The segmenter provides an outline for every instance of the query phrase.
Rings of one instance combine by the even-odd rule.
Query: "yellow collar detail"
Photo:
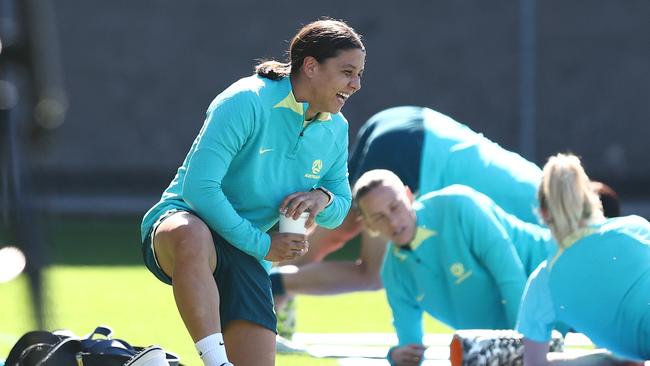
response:
[[[302,116],[304,112],[303,104],[296,101],[294,94],[290,91],[288,95],[281,101],[274,106],[273,108],[287,108]]]
[[[551,269],[564,251],[575,244],[579,240],[585,237],[593,234],[599,231],[597,228],[589,227],[585,227],[575,231],[563,239],[559,248],[557,252],[549,264],[549,270]]]
[[[295,96],[291,90],[288,95],[281,101],[272,108],[287,108],[293,111],[303,117],[305,112],[304,108],[304,104],[296,101]],[[324,121],[331,120],[331,114],[326,112],[321,112],[317,114],[316,119],[320,121]]]
[[[400,250],[399,246],[395,245],[392,245],[392,249],[393,255],[401,261],[403,262],[404,261],[407,259],[407,255],[403,253],[400,252]]]
[[[409,246],[411,250],[416,250],[422,243],[424,241],[429,238],[438,234],[435,230],[431,230],[423,227],[418,227],[414,239],[410,242],[408,246]],[[407,258],[405,251],[400,250],[400,246],[396,245],[397,244],[392,244],[392,254],[400,260],[404,262]]]
[[[577,241],[585,237],[593,234],[599,230],[592,227],[585,227],[575,231],[571,234],[566,237],[562,241],[562,248],[566,249],[573,245]]]
[[[416,233],[414,239],[411,241],[410,246],[413,250],[416,250],[422,243],[422,242],[431,237],[434,236],[438,235],[438,234],[435,230],[431,230],[423,227],[417,227]]]

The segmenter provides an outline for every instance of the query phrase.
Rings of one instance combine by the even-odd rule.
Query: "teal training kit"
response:
[[[550,339],[551,329],[555,321],[561,321],[589,337],[596,346],[605,348],[622,357],[640,360],[650,360],[650,223],[641,217],[632,215],[624,217],[612,218],[579,230],[565,240],[564,246],[554,258],[541,264],[530,278],[525,291],[517,328],[525,337],[538,342],[544,342]]]
[[[266,232],[278,221],[279,205],[288,194],[323,186],[334,195],[333,200],[316,218],[316,223],[329,229],[339,225],[349,210],[351,197],[347,174],[348,124],[341,114],[320,113],[310,123],[304,120],[309,104],[296,102],[289,77],[275,81],[254,75],[237,81],[216,97],[208,108],[206,120],[183,163],[159,202],[145,214],[142,224],[142,239],[145,246],[153,224],[161,214],[171,209],[178,209],[194,213],[229,243],[258,260],[268,272],[272,263],[264,259],[270,249],[270,237]]]
[[[500,208],[489,197],[466,186],[454,185],[426,194],[415,202],[417,221],[417,232],[412,242],[406,248],[391,243],[386,254],[382,271],[382,279],[393,314],[395,328],[401,345],[413,343],[422,344],[422,315],[425,312],[455,329],[512,329],[515,324],[520,299],[528,276],[538,264],[547,258],[554,245],[548,229],[522,221]]]
[[[537,207],[537,191],[542,175],[541,169],[514,152],[508,151],[477,132],[445,115],[428,108],[412,106],[401,106],[384,110],[374,115],[361,127],[349,162],[351,184],[369,169],[390,169],[417,194],[427,193],[454,184],[463,184],[485,194],[494,200],[501,208],[525,221],[538,224]]]

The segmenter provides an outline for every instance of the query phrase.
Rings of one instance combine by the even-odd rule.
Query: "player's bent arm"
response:
[[[358,209],[352,208],[348,213],[342,224],[337,229],[327,229],[320,226],[317,226],[308,233],[308,240],[310,244],[309,252],[305,256],[301,257],[295,261],[283,264],[303,265],[309,263],[323,260],[329,254],[341,248],[360,233],[363,228],[363,224],[359,219]]]
[[[297,272],[283,274],[283,282],[285,291],[290,294],[330,295],[358,291],[373,291],[383,288],[379,274],[387,244],[383,239],[372,237],[364,232],[362,238],[361,257],[358,261],[331,261],[311,263],[298,268]]]
[[[238,213],[223,192],[221,183],[233,159],[241,150],[249,136],[255,133],[254,117],[258,101],[253,94],[242,92],[220,100],[209,108],[205,123],[188,158],[187,169],[181,186],[183,199],[207,225],[234,246],[259,260],[263,259],[269,251],[271,242],[270,236],[260,230]]]

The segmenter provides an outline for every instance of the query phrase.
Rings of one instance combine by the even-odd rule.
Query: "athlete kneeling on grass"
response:
[[[347,148],[348,124],[340,112],[347,99],[361,87],[360,81],[365,62],[365,49],[358,34],[342,21],[320,20],[304,26],[291,42],[288,63],[269,61],[257,66],[255,75],[239,80],[217,96],[208,109],[207,117],[185,160],[159,202],[145,214],[142,225],[143,254],[148,269],[160,280],[172,286],[178,310],[206,366],[231,365],[230,360],[237,366],[269,366],[275,363],[276,322],[268,273],[272,261],[292,259],[306,252],[305,235],[286,233],[266,233],[277,221],[280,211],[295,218],[305,211],[311,213],[306,226],[314,222],[333,228],[340,224],[350,207],[350,189],[347,177]]]
[[[530,277],[522,301],[517,330],[524,335],[524,361],[527,366],[555,364],[572,365],[610,365],[625,364],[615,356],[636,360],[650,360],[650,223],[641,217],[633,216],[605,219],[600,202],[590,187],[590,182],[578,158],[573,155],[559,154],[550,158],[543,170],[542,182],[538,193],[542,218],[550,228],[559,246],[557,253],[553,258],[543,262]],[[589,337],[596,346],[607,348],[616,355],[598,354],[569,359],[559,354],[547,355],[552,324],[559,320]]]
[[[391,242],[384,259],[381,276],[393,314],[393,320],[400,345],[391,349],[388,357],[392,365],[419,365],[424,354],[422,316],[424,311],[455,329],[514,329],[520,299],[528,276],[549,254],[553,247],[551,234],[548,229],[523,221],[507,213],[486,196],[467,186],[454,185],[423,195],[415,201],[411,192],[395,174],[387,170],[372,170],[360,176],[353,189],[353,199],[361,213],[366,228],[377,233]]]

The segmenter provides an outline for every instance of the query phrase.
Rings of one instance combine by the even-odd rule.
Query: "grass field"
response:
[[[170,287],[158,282],[140,263],[137,226],[132,220],[105,222],[101,220],[61,221],[52,220],[47,223],[44,231],[50,242],[52,264],[45,272],[47,308],[47,327],[51,329],[66,328],[80,335],[90,332],[98,325],[105,324],[113,328],[116,336],[136,345],[158,344],[180,355],[184,364],[194,366],[202,365],[176,310]],[[297,332],[316,333],[392,332],[390,312],[382,290],[377,292],[323,297],[303,296],[297,298]],[[0,302],[3,312],[0,322],[0,359],[4,359],[12,345],[20,335],[35,328],[27,288],[27,279],[23,276],[0,286]],[[304,356],[287,356],[279,355],[276,364],[281,366],[316,365],[337,365],[336,360],[311,358]],[[450,330],[431,319],[425,319],[426,332],[447,332]]]
[[[171,288],[158,282],[144,268],[133,266],[55,266],[46,271],[48,329],[68,328],[80,335],[90,332],[97,325],[106,324],[112,327],[116,336],[137,345],[145,345],[156,343],[179,354],[186,365],[201,365],[200,361],[176,311],[171,292]],[[303,296],[297,298],[297,331],[302,332],[334,333],[357,332],[391,332],[390,313],[385,301],[383,291],[324,297]],[[35,328],[30,309],[25,276],[0,286],[0,303],[4,309],[0,329],[0,357],[5,358],[10,348],[21,334]],[[335,365],[336,361],[312,359],[305,357],[279,355],[277,365]],[[429,318],[426,322],[427,330],[431,332],[446,331]]]

